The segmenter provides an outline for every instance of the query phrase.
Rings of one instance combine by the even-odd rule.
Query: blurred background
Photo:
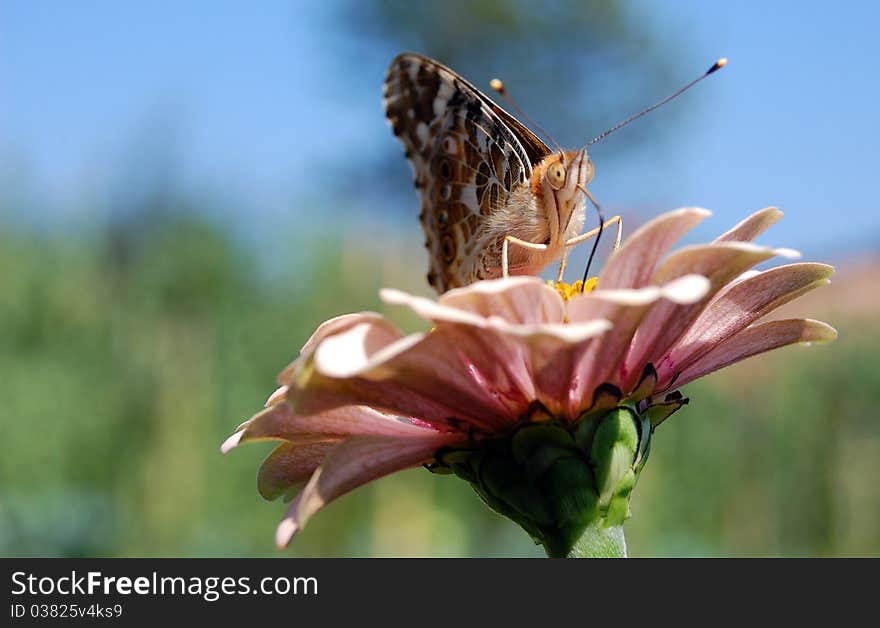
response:
[[[715,211],[686,241],[706,241],[761,207],[778,204],[788,215],[760,241],[802,250],[804,259],[834,263],[834,284],[792,304],[785,313],[823,319],[838,327],[841,339],[831,346],[784,349],[686,387],[692,403],[657,431],[649,463],[635,492],[627,539],[633,556],[880,556],[880,296],[880,208],[876,192],[879,84],[870,73],[880,12],[876,3],[773,2],[705,3],[698,0],[535,2],[521,0],[333,2],[60,3],[2,0],[0,14],[0,382],[3,452],[0,458],[0,556],[539,556],[543,553],[512,523],[488,511],[465,483],[418,469],[388,477],[330,505],[284,553],[273,548],[274,528],[285,506],[262,501],[255,489],[256,467],[272,446],[258,443],[221,456],[218,446],[237,424],[260,408],[280,372],[322,319],[346,312],[377,308],[381,285],[429,294],[416,198],[401,148],[385,124],[380,91],[388,62],[401,50],[416,50],[446,62],[480,87],[499,75],[524,110],[565,146],[575,147],[698,75],[723,55],[729,66],[691,92],[595,146],[593,193],[611,213],[623,214],[625,234],[658,212],[695,204]],[[575,276],[589,251],[571,257]]]

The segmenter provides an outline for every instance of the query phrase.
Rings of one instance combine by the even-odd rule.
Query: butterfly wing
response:
[[[390,67],[385,85],[385,109],[394,133],[401,141],[414,171],[415,185],[421,197],[420,219],[425,233],[430,262],[428,280],[438,292],[468,284],[486,275],[488,270],[483,249],[490,244],[487,240],[487,218],[504,205],[515,187],[529,182],[533,166],[551,151],[538,137],[455,72],[435,61],[417,54],[406,53],[395,58]]]

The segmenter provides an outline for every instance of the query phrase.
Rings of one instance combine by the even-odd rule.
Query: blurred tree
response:
[[[406,0],[383,0],[376,2],[345,2],[340,12],[340,23],[354,38],[347,48],[358,59],[377,54],[387,57],[386,64],[397,53],[410,49],[438,59],[487,92],[490,78],[501,77],[521,108],[564,146],[579,146],[640,108],[669,93],[693,73],[673,71],[676,50],[656,54],[660,43],[651,25],[625,7],[625,3],[607,0],[531,2],[524,0],[452,0],[445,2],[413,2]],[[403,181],[410,171],[401,165],[401,156],[396,143],[388,141],[369,174],[374,191],[378,180],[388,184],[377,189],[384,199],[389,191],[411,193]],[[628,136],[642,140],[654,136],[662,122],[669,126],[669,117],[640,120],[640,133]],[[601,146],[605,155],[627,148],[625,143],[610,140]],[[359,186],[367,169],[362,167],[349,182]]]

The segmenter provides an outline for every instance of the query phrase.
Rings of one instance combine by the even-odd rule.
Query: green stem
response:
[[[583,558],[627,558],[626,544],[622,525],[616,525],[607,526],[601,521],[597,521],[585,529],[574,545],[570,547],[566,544],[557,544],[548,539],[544,543],[546,551],[549,557]]]

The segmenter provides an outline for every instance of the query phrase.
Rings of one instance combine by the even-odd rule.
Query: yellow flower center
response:
[[[599,277],[590,277],[585,284],[582,280],[578,280],[571,284],[560,282],[548,281],[547,285],[556,289],[564,301],[570,300],[573,296],[582,292],[589,292],[595,289]]]

